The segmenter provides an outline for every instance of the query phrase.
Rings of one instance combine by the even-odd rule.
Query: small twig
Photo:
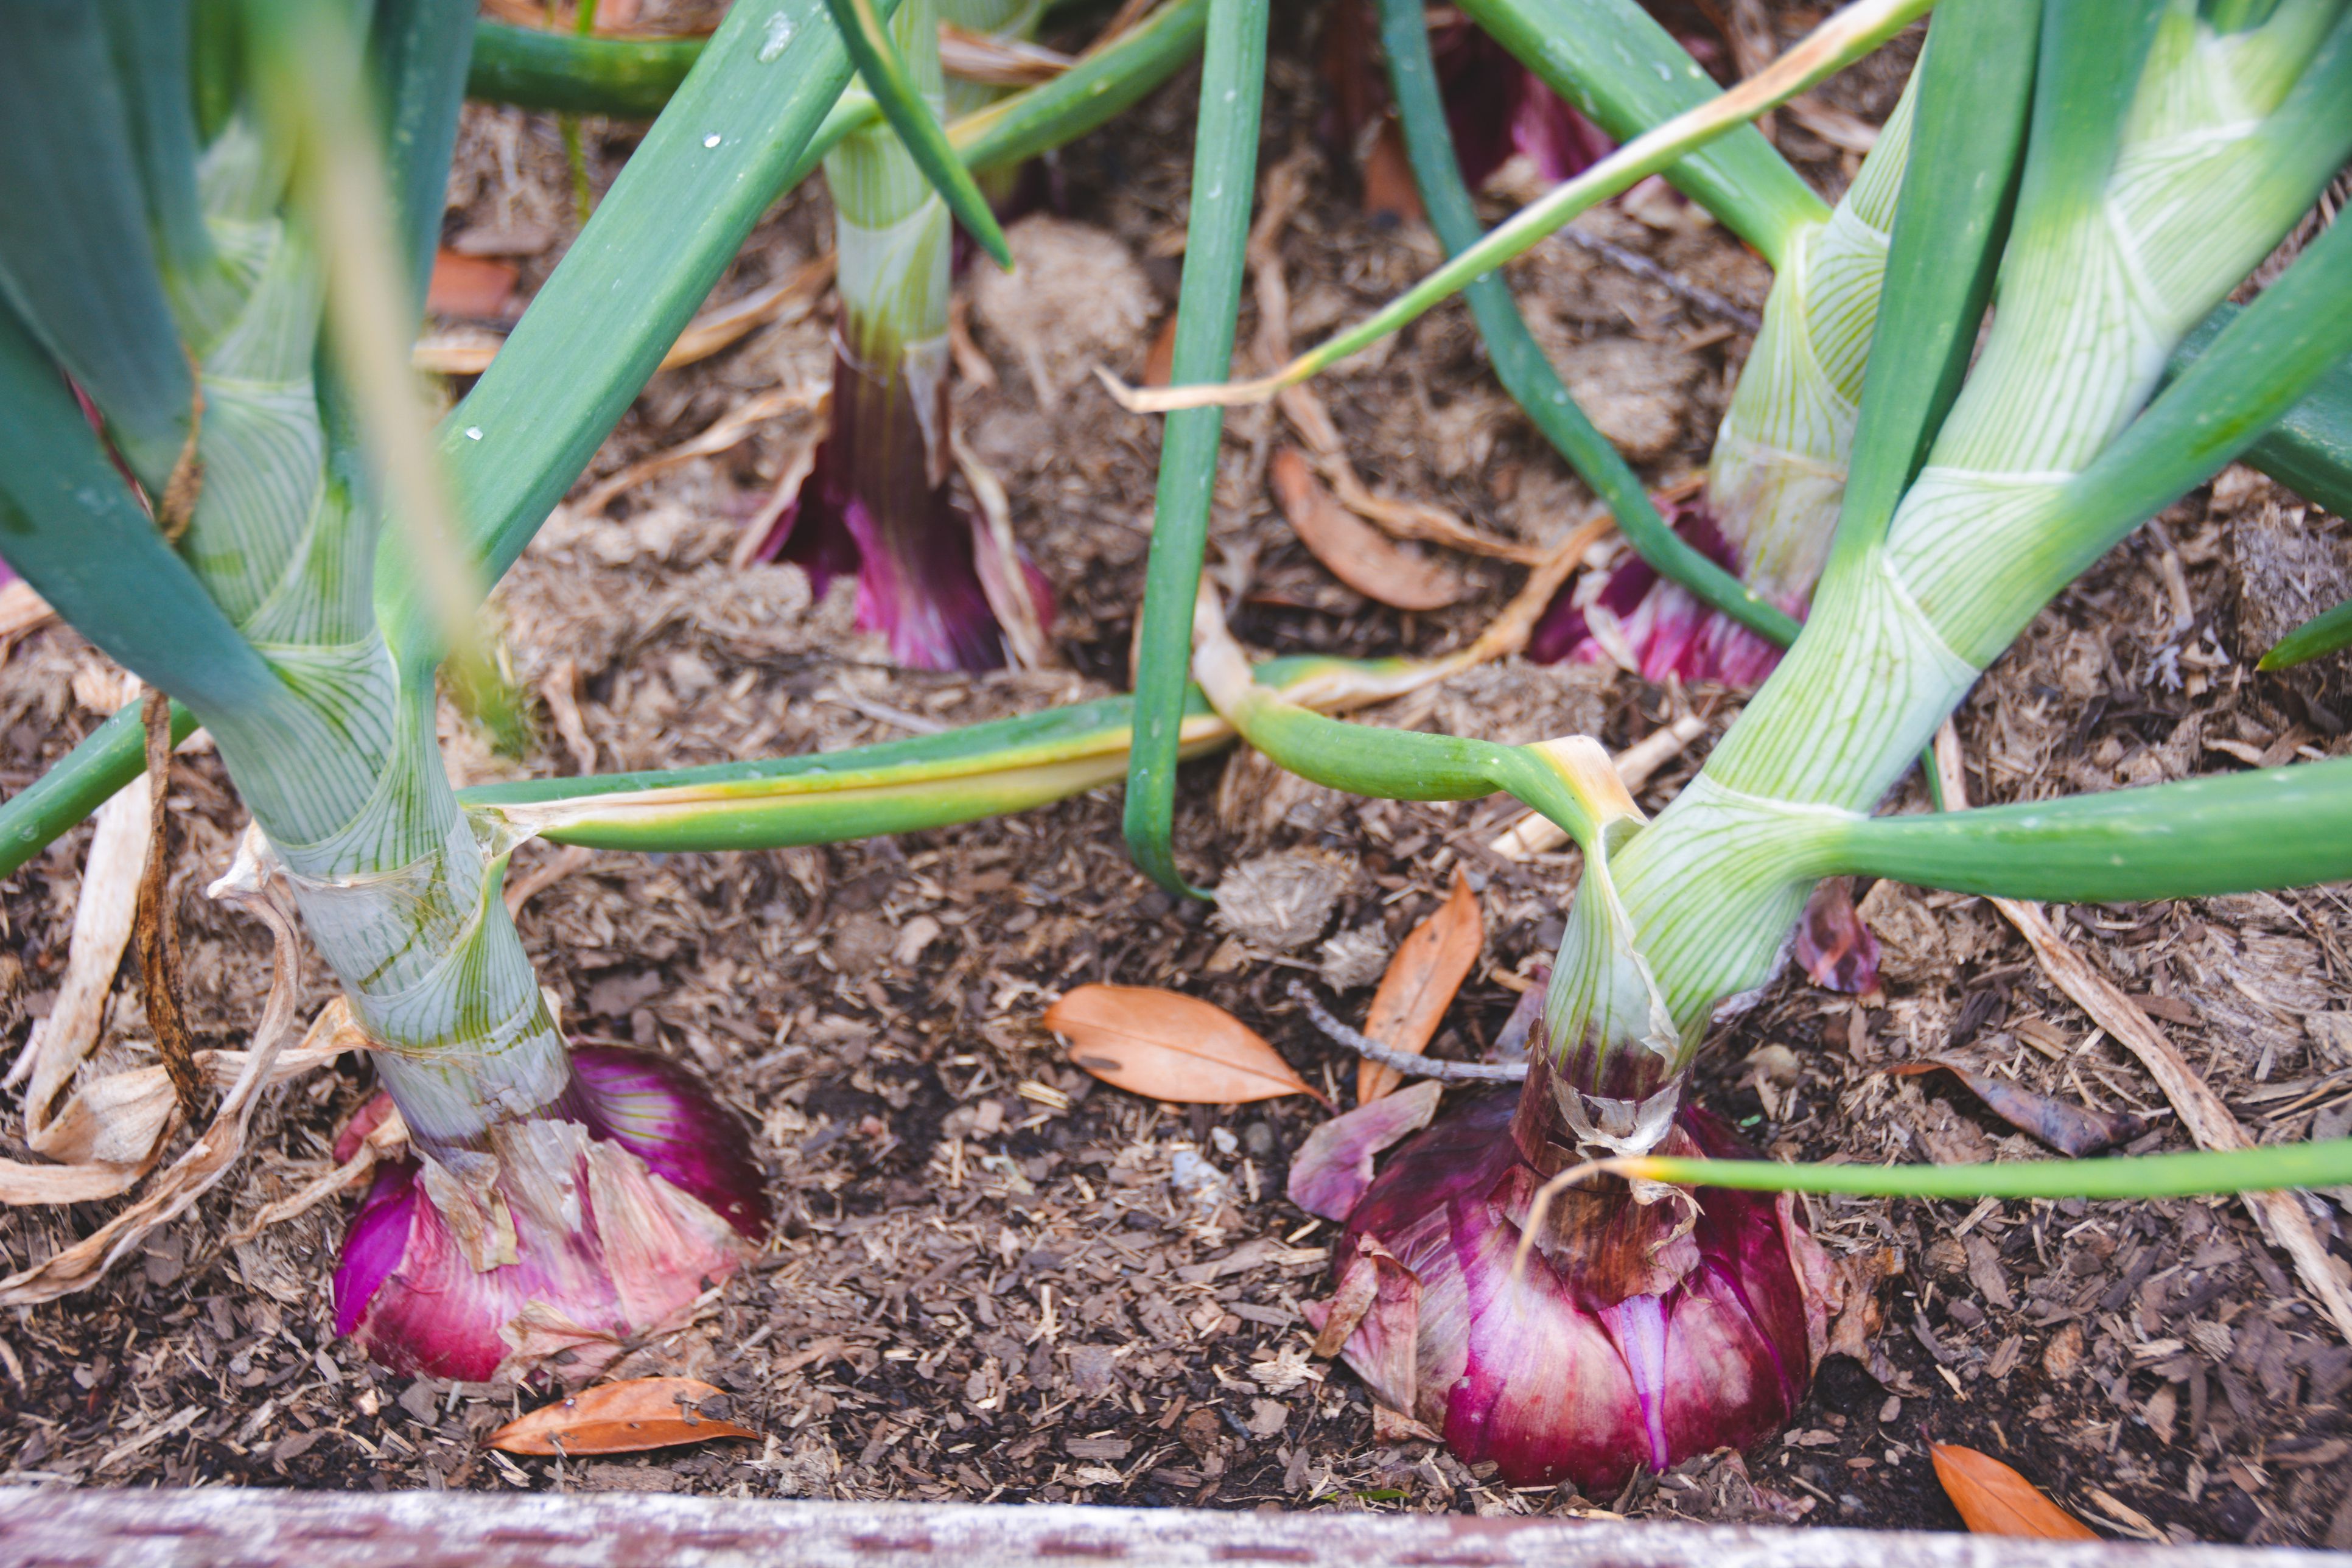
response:
[[[950,727],[942,722],[844,690],[834,689],[817,692],[815,700],[845,709],[915,734],[940,734]]]
[[[1518,1082],[1527,1077],[1528,1064],[1490,1064],[1434,1059],[1386,1048],[1338,1019],[1322,1006],[1302,982],[1293,979],[1287,987],[1288,994],[1304,1007],[1311,1020],[1328,1037],[1377,1065],[1386,1067],[1407,1076],[1450,1081]]]
[[[1634,251],[1583,232],[1572,226],[1559,231],[1561,238],[1604,259],[1622,270],[1657,285],[1685,302],[1752,335],[1761,331],[1761,317],[1700,285],[1689,280]]]
[[[180,954],[175,916],[169,892],[171,838],[168,798],[172,746],[169,696],[151,688],[142,701],[149,804],[148,845],[134,914],[134,934],[148,1020],[158,1053],[171,1079],[179,1108],[191,1127],[204,1126],[206,1095],[178,991]]]

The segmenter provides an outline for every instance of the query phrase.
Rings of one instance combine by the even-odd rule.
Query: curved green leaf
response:
[[[594,37],[481,20],[475,22],[473,51],[466,83],[467,97],[533,110],[644,120],[655,119],[685,79],[706,46],[700,37],[649,39]]]
[[[0,555],[78,630],[144,680],[181,697],[211,718],[268,714],[284,704],[285,690],[259,655],[219,610],[188,566],[170,547],[110,463],[54,365],[5,308],[0,308]]]
[[[1888,877],[1915,885],[1982,895],[2053,901],[2114,901],[2195,897],[2352,879],[2352,759],[2216,775],[2067,798],[1922,815],[1859,819],[1827,831],[1820,873]]]
[[[144,770],[144,727],[141,703],[133,701],[101,724],[40,778],[0,805],[0,878],[10,874],[86,818]],[[171,708],[174,744],[194,732],[198,721],[187,708],[175,701]]]
[[[141,161],[128,97],[117,76],[101,10],[80,0],[48,0],[10,8],[0,60],[0,292],[37,340],[102,411],[120,450],[152,494],[161,498],[188,438],[194,384],[154,257]]]
[[[2292,668],[2352,645],[2352,599],[2347,601],[2298,626],[2260,658],[2258,668],[2267,671]]]
[[[1881,541],[1898,503],[1924,459],[1964,377],[2000,262],[2011,201],[2022,163],[2025,128],[2032,100],[2042,0],[1947,0],[1935,17],[1921,60],[1910,155],[1896,209],[1836,539],[1836,554],[1846,559]]]
[[[1141,23],[1077,61],[1054,79],[1007,96],[948,125],[948,138],[975,171],[1005,167],[1064,144],[1124,112],[1200,53],[1210,11],[1209,0],[1171,0]]]
[[[1749,1190],[1927,1197],[2084,1198],[2117,1199],[2200,1195],[2337,1185],[2352,1179],[2352,1138],[2272,1144],[2254,1149],[2100,1158],[1927,1165],[1826,1164],[1647,1156],[1605,1162],[1607,1167],[1660,1182]]]
[[[2324,374],[2299,403],[2242,454],[2240,460],[2265,473],[2309,500],[2339,516],[2352,516],[2352,359],[2347,359]],[[2243,308],[2226,302],[2190,332],[2176,351],[2168,368],[2168,380],[2175,379],[2200,356]]]

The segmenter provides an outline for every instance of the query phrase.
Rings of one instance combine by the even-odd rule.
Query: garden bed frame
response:
[[[1329,1511],[1279,1513],[1040,1505],[984,1506],[731,1500],[637,1494],[312,1493],[229,1489],[140,1492],[52,1489],[0,1489],[0,1568],[723,1568],[817,1564],[879,1568],[1060,1563],[1422,1565],[1475,1568],[2235,1568],[2277,1560],[2277,1551],[2205,1545],[2161,1547],[2111,1542],[2055,1542],[1940,1532],[1907,1533]],[[2295,1554],[2314,1563],[2352,1563],[2352,1553]]]

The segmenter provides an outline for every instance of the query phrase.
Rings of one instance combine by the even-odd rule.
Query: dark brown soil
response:
[[[1301,1100],[1190,1110],[1135,1100],[1066,1067],[1039,1013],[1082,981],[1172,985],[1226,1005],[1322,1084],[1352,1076],[1282,993],[1292,973],[1131,869],[1108,790],[1018,818],[891,840],[737,857],[607,855],[537,893],[521,927],[573,1033],[658,1047],[698,1066],[753,1124],[781,1221],[769,1248],[686,1331],[643,1348],[623,1371],[688,1371],[729,1390],[731,1416],[769,1436],[607,1463],[508,1458],[479,1444],[527,1395],[384,1376],[332,1339],[326,1286],[341,1224],[334,1204],[247,1237],[253,1214],[328,1168],[333,1134],[371,1088],[356,1060],[288,1086],[259,1116],[253,1155],[195,1213],[91,1292],[0,1320],[0,1483],[628,1489],[713,1493],[1781,1518],[1848,1525],[1958,1529],[1924,1449],[1951,1440],[2003,1457],[2100,1530],[2130,1537],[2352,1545],[2352,1354],[2234,1203],[1816,1204],[1817,1233],[1834,1254],[1887,1256],[1877,1372],[1832,1357],[1785,1436],[1598,1500],[1504,1489],[1425,1445],[1380,1446],[1353,1374],[1307,1357],[1298,1303],[1322,1293],[1330,1231],[1283,1200],[1286,1162],[1318,1114]],[[796,569],[727,565],[737,534],[810,428],[793,417],[630,489],[598,516],[560,512],[502,593],[505,637],[543,738],[512,760],[453,713],[444,729],[464,777],[634,768],[840,747],[1119,689],[1149,532],[1157,431],[1074,375],[1043,405],[1030,365],[1056,362],[976,313],[971,336],[998,384],[963,387],[960,417],[1012,490],[1016,529],[1058,591],[1057,669],[971,679],[892,670],[878,638],[852,633],[846,589],[815,605]],[[2286,596],[2343,598],[2344,525],[2239,471],[2132,539],[2046,613],[1968,703],[1961,725],[1983,799],[2033,797],[2345,750],[2341,677],[2254,674]],[[1890,1062],[1950,1053],[2050,1093],[2156,1117],[2145,1148],[2185,1146],[2153,1083],[2042,977],[2022,942],[1982,901],[1883,885],[1862,901],[1885,948],[1885,997],[1866,1007],[1790,975],[1708,1049],[1696,1094],[1772,1152],[1870,1161],[2040,1154],[1945,1078],[1889,1078]],[[2352,1117],[2352,907],[2321,891],[2052,912],[2071,940],[2140,995],[2258,1138],[2305,1138]],[[1560,928],[1573,858],[1503,862],[1484,849],[1509,812],[1354,801],[1234,758],[1186,770],[1177,837],[1200,879],[1264,852],[1318,847],[1354,863],[1328,928],[1393,939],[1433,910],[1457,863],[1481,892],[1487,947],[1434,1049],[1473,1055],[1491,1040]],[[1324,388],[1366,479],[1530,542],[1559,539],[1592,504],[1489,380],[1465,314],[1446,309]],[[1748,337],[1585,250],[1547,244],[1512,271],[1537,330],[1661,485],[1697,471]],[[1277,426],[1255,410],[1230,420],[1213,537],[1249,588],[1235,629],[1262,649],[1431,654],[1466,641],[1516,584],[1518,569],[1465,561],[1479,594],[1445,613],[1399,616],[1339,587],[1290,536],[1262,482]],[[1054,209],[1123,245],[1153,327],[1173,294],[1194,77],[1046,163]],[[226,862],[242,817],[214,758],[192,757],[174,774],[189,1003],[205,1043],[239,1044],[258,1013],[268,943],[200,894]],[[1580,730],[1622,747],[1660,723],[1675,696],[1606,671],[1507,663],[1396,705],[1382,721],[1519,741]],[[1369,309],[1428,264],[1429,237],[1364,219],[1346,174],[1320,166],[1281,245],[1299,341]],[[597,458],[591,479],[690,437],[758,391],[811,384],[829,364],[823,311],[655,382]],[[542,279],[572,229],[552,121],[469,110],[448,231],[542,229],[523,274]],[[110,669],[71,632],[47,629],[0,667],[0,783],[19,789],[113,706]],[[54,1001],[89,836],[83,829],[1,884],[0,1019],[15,1045]],[[1667,207],[1596,215],[1591,229],[1754,310],[1769,279],[1723,231]],[[1315,149],[1314,10],[1281,15],[1262,166]],[[781,203],[718,294],[728,299],[817,255],[830,216],[814,189]],[[0,1211],[0,1273],[42,1257],[103,1217],[87,1209]],[[134,966],[123,967],[97,1072],[137,1060],[144,1026]],[[1827,86],[1826,100],[1874,121],[1890,104],[1901,65],[1876,63]],[[1853,163],[1784,118],[1782,143],[1832,189]],[[1189,1149],[1224,1174],[1206,1204],[1171,1188],[1171,1160]],[[590,127],[601,184],[630,137]],[[1644,790],[1654,806],[1690,775],[1703,744]],[[1696,691],[1718,734],[1739,694]],[[1151,327],[1107,357],[1138,374]],[[2334,1205],[2312,1198],[2320,1228],[2350,1258]]]

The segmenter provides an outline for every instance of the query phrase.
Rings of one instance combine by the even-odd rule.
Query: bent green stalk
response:
[[[1915,816],[1852,818],[1813,829],[1811,864],[1821,875],[1854,874],[1888,877],[1916,885],[2007,898],[2077,902],[2176,899],[2317,884],[2352,879],[2352,760],[2338,759],[2063,798]]]
[[[496,823],[499,837],[527,835],[606,849],[670,852],[764,848],[843,841],[937,827],[1026,810],[1114,783],[1125,774],[1131,741],[1132,699],[1118,697],[845,751],[665,771],[503,783],[459,792],[467,808]],[[1255,673],[1270,689],[1318,708],[1346,708],[1400,695],[1444,673],[1447,666],[1301,658],[1269,661]],[[1179,755],[1189,760],[1230,744],[1235,733],[1195,688],[1187,688]]]
[[[656,39],[583,37],[482,19],[476,21],[467,97],[532,110],[645,120],[655,118],[689,72],[706,45],[701,37]]]

